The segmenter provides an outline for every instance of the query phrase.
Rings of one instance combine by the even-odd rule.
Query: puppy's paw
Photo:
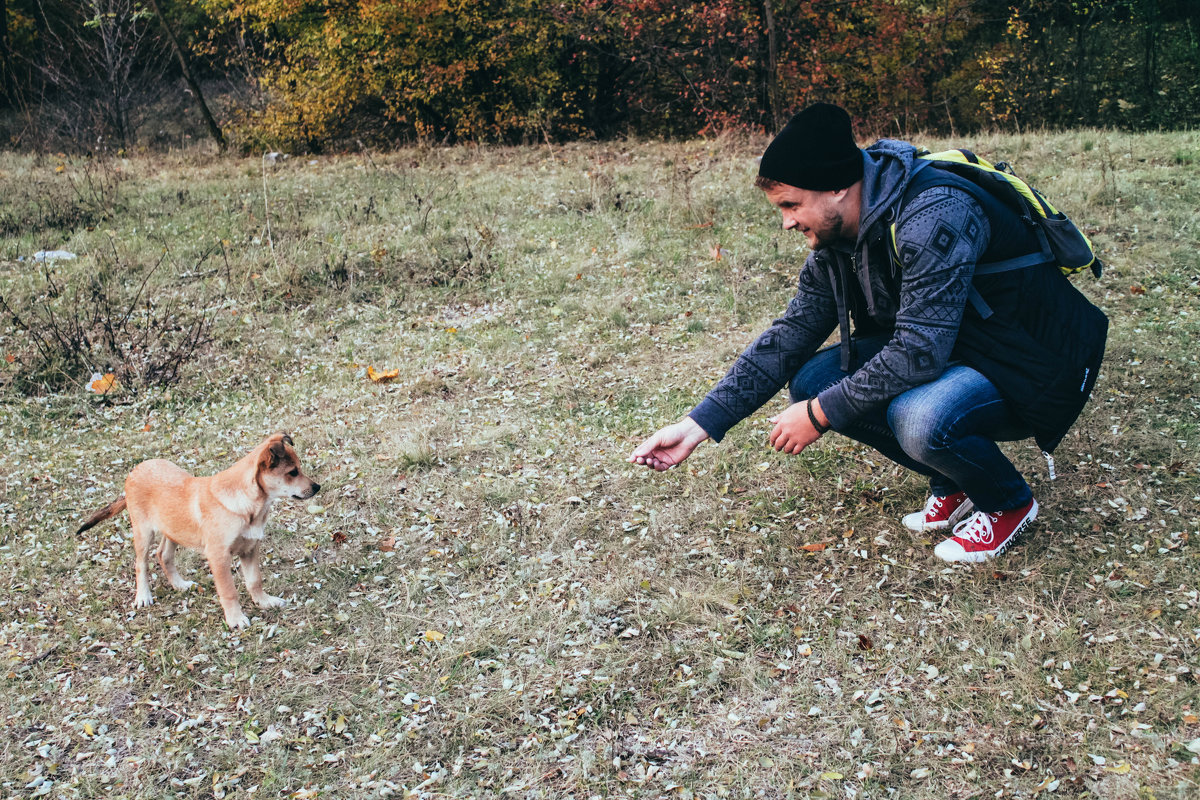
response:
[[[138,592],[135,596],[133,607],[136,609],[146,607],[153,605],[154,601],[153,597],[148,590],[144,592]]]
[[[239,609],[236,613],[232,614],[226,613],[225,618],[227,626],[232,630],[248,627],[250,625],[250,621],[246,614]]]
[[[196,585],[194,581],[179,579],[180,580],[170,582],[173,588],[179,591],[186,591],[192,588]]]
[[[284,598],[267,594],[260,599],[257,599],[256,602],[259,607],[264,609],[277,608],[284,606],[287,602]]]

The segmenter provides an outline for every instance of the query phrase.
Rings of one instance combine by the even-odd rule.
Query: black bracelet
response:
[[[814,428],[821,434],[828,432],[832,427],[828,425],[822,425],[818,420],[814,413],[812,406],[812,399],[806,400],[806,408],[808,416]]]

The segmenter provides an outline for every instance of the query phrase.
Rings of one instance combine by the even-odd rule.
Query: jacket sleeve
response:
[[[938,378],[945,370],[956,341],[976,264],[988,248],[990,227],[982,209],[975,199],[960,189],[942,186],[925,189],[905,204],[896,221],[896,249],[899,256],[900,294],[893,336],[886,346],[862,367],[817,396],[821,407],[834,429],[843,428],[868,411],[878,408],[903,392]]]
[[[819,259],[810,254],[799,276],[797,292],[784,313],[744,351],[722,379],[688,415],[714,440],[719,442],[728,430],[770,400],[796,373],[835,328],[837,319],[836,303],[827,270]]]

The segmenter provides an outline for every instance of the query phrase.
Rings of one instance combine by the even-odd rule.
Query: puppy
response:
[[[195,584],[180,577],[173,560],[177,546],[201,550],[208,560],[227,626],[236,629],[250,624],[240,605],[231,570],[232,557],[238,555],[249,594],[260,608],[280,607],[286,601],[264,592],[259,557],[266,518],[273,500],[280,498],[308,499],[321,487],[302,473],[292,438],[284,433],[275,433],[229,468],[210,477],[194,477],[167,460],[155,459],[138,464],[127,476],[124,495],[89,517],[78,529],[77,534],[128,509],[135,552],[136,582],[134,609],[153,604],[148,574],[151,547],[156,533],[162,536],[157,552],[158,561],[171,586],[182,592]]]

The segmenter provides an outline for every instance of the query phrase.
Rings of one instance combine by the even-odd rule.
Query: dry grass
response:
[[[37,275],[15,257],[61,246],[82,256],[56,266],[59,281],[82,281],[114,244],[128,264],[167,262],[152,278],[152,296],[205,306],[216,339],[169,390],[88,395],[83,374],[59,376],[68,389],[43,396],[0,394],[0,557],[4,564],[2,796],[75,797],[385,796],[958,798],[996,796],[1192,797],[1197,793],[1200,485],[1196,347],[1200,326],[1200,175],[1183,165],[1200,153],[1200,135],[1083,132],[954,142],[1013,164],[1091,229],[1110,266],[1102,281],[1076,280],[1111,316],[1110,357],[1086,416],[1057,451],[1059,478],[1051,484],[1033,445],[1012,447],[1044,508],[1034,533],[993,566],[946,568],[897,519],[924,501],[923,484],[836,435],[795,459],[765,448],[767,408],[671,474],[638,472],[622,460],[642,435],[687,411],[788,298],[804,245],[784,236],[750,180],[761,142],[632,143],[513,149],[431,149],[274,163],[180,157],[113,163],[120,184],[84,217],[66,205],[84,164],[8,157],[0,169],[5,186],[51,185],[27,226],[7,225],[0,282],[6,298],[37,290]],[[291,601],[238,634],[226,631],[201,558],[180,556],[199,587],[182,596],[155,580],[156,606],[132,613],[132,554],[124,519],[72,537],[78,519],[118,494],[126,471],[141,458],[166,457],[201,474],[218,470],[275,429],[292,431],[309,472],[326,486],[313,505],[280,503],[268,523],[267,588]],[[0,327],[6,385],[20,368],[25,338]],[[399,370],[389,383],[370,382],[366,368]]]

